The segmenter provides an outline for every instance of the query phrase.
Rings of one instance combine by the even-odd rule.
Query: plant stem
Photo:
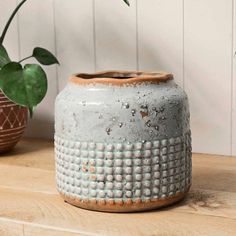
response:
[[[16,14],[21,7],[27,0],[22,0],[15,9],[9,19],[4,29],[0,38],[0,45],[2,45],[7,32],[10,25]]]
[[[32,55],[30,56],[29,56],[19,61],[20,64],[22,62],[33,57]]]

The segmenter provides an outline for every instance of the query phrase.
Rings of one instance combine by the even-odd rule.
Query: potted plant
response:
[[[33,116],[33,112],[36,106],[42,101],[46,94],[47,90],[47,75],[41,66],[37,64],[29,64],[21,65],[24,61],[30,58],[35,58],[40,64],[48,66],[48,65],[59,64],[55,56],[47,50],[43,48],[37,47],[33,49],[32,55],[29,56],[18,61],[11,60],[3,43],[7,32],[12,21],[19,10],[27,0],[22,0],[18,5],[11,15],[5,26],[0,38],[0,115],[0,153],[2,153],[11,150],[20,139],[26,127],[28,116],[28,110],[31,118]]]

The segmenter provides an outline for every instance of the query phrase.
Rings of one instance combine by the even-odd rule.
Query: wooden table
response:
[[[193,158],[193,186],[187,198],[177,205],[160,210],[143,213],[123,214],[114,214],[93,212],[80,209],[66,204],[57,193],[55,186],[54,175],[54,163],[53,142],[32,139],[22,141],[14,151],[0,158],[0,236],[43,236],[108,235],[114,236],[119,235],[123,236],[130,235],[134,236],[145,235],[153,236],[204,235],[213,236],[236,235],[236,158],[225,157],[195,154]]]

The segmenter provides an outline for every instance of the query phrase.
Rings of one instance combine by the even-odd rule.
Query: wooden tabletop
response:
[[[54,160],[53,143],[49,141],[45,141],[34,139],[24,140],[10,153],[0,157],[0,236],[62,236],[109,235],[114,236],[118,235],[123,236],[129,235],[134,236],[176,236],[183,235],[190,236],[194,235],[221,236],[227,235],[232,236],[236,235],[236,158],[228,157],[194,154],[193,159],[193,186],[187,198],[177,205],[159,210],[143,213],[121,214],[100,213],[83,210],[66,204],[57,193],[55,185]]]

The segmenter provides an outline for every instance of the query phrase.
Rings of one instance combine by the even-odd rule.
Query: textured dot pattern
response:
[[[187,191],[191,184],[191,135],[188,133],[183,136],[160,140],[132,143],[100,143],[76,142],[63,139],[59,137],[55,136],[56,165],[57,179],[57,186],[59,191],[66,196],[76,199],[85,200],[96,200],[132,202],[165,199],[178,193]]]

